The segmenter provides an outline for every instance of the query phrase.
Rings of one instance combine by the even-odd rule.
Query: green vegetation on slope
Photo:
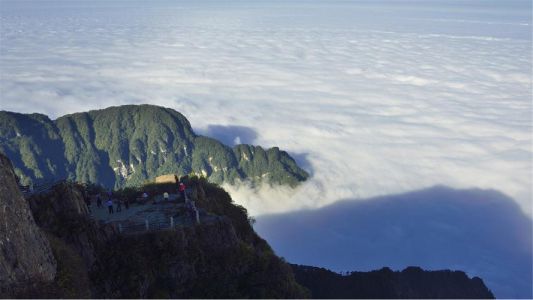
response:
[[[65,176],[65,163],[63,154],[65,150],[58,130],[54,123],[45,115],[37,114],[23,114],[0,111],[0,151],[8,156],[14,165],[16,174],[21,178],[22,183],[28,184],[35,180],[40,180],[46,178],[55,178]]]
[[[248,180],[254,184],[265,182],[271,184],[285,184],[294,186],[307,179],[308,174],[298,166],[290,156],[276,147],[266,150],[258,146],[237,145],[233,149],[212,138],[195,135],[186,117],[171,109],[149,105],[126,105],[106,109],[68,115],[61,117],[54,121],[43,115],[0,112],[0,150],[13,161],[17,173],[26,184],[48,178],[66,177],[77,181],[97,183],[110,188],[118,188],[138,185],[157,176],[172,173],[182,175],[192,173],[207,177],[212,183],[232,183]]]

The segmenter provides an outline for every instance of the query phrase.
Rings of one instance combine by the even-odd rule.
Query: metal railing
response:
[[[131,234],[151,231],[155,231],[172,229],[178,227],[189,226],[197,224],[200,224],[200,213],[197,209],[193,214],[189,214],[189,213],[184,216],[172,216],[167,219],[150,220],[146,219],[142,222],[133,223],[129,222],[114,222],[119,233],[124,234]]]
[[[27,186],[19,185],[19,188],[22,193],[25,197],[29,197],[29,196],[42,193],[47,192],[51,190],[56,186],[61,183],[66,182],[66,179],[57,179],[55,180],[49,180],[42,182],[42,183],[31,186]]]
[[[120,233],[124,234],[139,233],[139,232],[156,231],[170,229],[174,228],[177,224],[174,221],[174,217],[171,217],[167,220],[162,220],[150,221],[146,219],[142,222],[134,223],[125,223],[127,224],[119,223],[117,224],[117,228]]]

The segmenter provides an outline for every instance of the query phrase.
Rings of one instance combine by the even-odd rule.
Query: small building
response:
[[[155,183],[159,184],[162,183],[177,183],[177,176],[174,174],[168,174],[166,175],[162,175],[155,178]]]

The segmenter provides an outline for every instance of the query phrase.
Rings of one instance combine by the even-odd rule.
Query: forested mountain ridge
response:
[[[231,148],[214,139],[195,134],[188,120],[180,113],[172,109],[149,105],[126,105],[62,116],[54,121],[41,114],[23,114],[4,111],[0,111],[0,151],[4,153],[12,160],[17,174],[25,184],[48,178],[69,178],[77,181],[99,183],[111,188],[115,188],[139,184],[158,175],[173,173],[182,175],[192,173],[205,176],[212,182],[233,184],[237,181],[248,180],[255,184],[262,182],[295,186],[300,182],[306,180],[308,176],[287,153],[276,147],[264,150],[261,146],[239,145]]]
[[[470,277],[462,271],[441,270],[435,271],[427,271],[417,267],[408,267],[401,271],[393,271],[389,268],[385,267],[381,269],[368,272],[352,272],[342,275],[331,271],[327,269],[310,266],[291,264],[292,269],[298,283],[310,290],[312,298],[333,299],[365,298],[370,299],[425,299],[494,299],[494,295],[486,286],[480,277]]]

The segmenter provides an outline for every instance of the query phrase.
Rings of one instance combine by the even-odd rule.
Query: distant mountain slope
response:
[[[217,183],[227,182],[231,184],[237,181],[249,180],[254,183],[264,182],[294,186],[308,177],[307,173],[296,165],[294,160],[285,152],[276,147],[265,150],[259,146],[239,145],[231,148],[213,139],[195,134],[186,118],[178,112],[171,109],[149,105],[128,105],[68,115],[53,121],[46,116],[38,114],[23,114],[0,111],[0,151],[5,153],[13,162],[17,173],[25,184],[46,178],[67,177],[78,181],[99,183],[109,187],[119,187],[138,184],[162,174],[174,173],[181,174],[194,173],[208,177],[210,181]]]
[[[311,292],[312,298],[327,299],[348,299],[352,298],[383,299],[403,298],[408,299],[451,299],[455,298],[464,299],[491,299],[495,297],[479,277],[469,278],[464,272],[447,270],[437,271],[425,271],[418,267],[409,267],[400,272],[385,268],[368,272],[351,272],[345,276],[323,268],[299,265],[291,265],[298,283],[308,288]]]
[[[40,114],[23,114],[0,111],[0,151],[6,154],[14,165],[19,176],[23,174],[27,178],[40,178],[61,177],[66,175],[65,171],[64,146],[58,129],[52,121],[47,116]]]

